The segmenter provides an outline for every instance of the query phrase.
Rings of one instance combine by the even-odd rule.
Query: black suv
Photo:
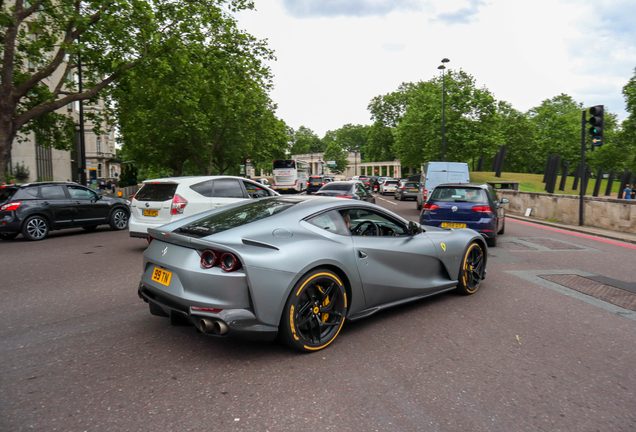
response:
[[[91,231],[101,224],[109,224],[113,230],[122,230],[127,228],[130,212],[129,201],[121,198],[103,196],[92,190],[72,182],[37,182],[20,185],[6,185],[0,186],[0,240],[10,240],[14,238],[20,233],[28,240],[40,240],[46,237],[50,230],[79,227],[83,227],[86,231]]]
[[[335,180],[331,177],[323,176],[311,176],[308,181],[307,188],[307,195],[311,194],[318,191],[321,187],[330,182],[332,182]]]

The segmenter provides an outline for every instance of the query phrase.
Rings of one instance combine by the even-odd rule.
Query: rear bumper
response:
[[[480,223],[478,222],[456,221],[448,221],[436,220],[432,221],[424,219],[420,219],[420,225],[431,226],[441,228],[441,224],[445,222],[466,223],[466,228],[471,229],[477,232],[484,237],[489,238],[495,238],[497,229],[496,227],[496,223],[492,222],[484,222]]]
[[[0,218],[0,233],[15,233],[20,232],[21,226],[21,221],[16,218],[8,211],[4,217]]]
[[[258,321],[253,312],[247,309],[225,309],[218,312],[192,310],[192,305],[183,305],[183,299],[178,299],[165,292],[158,292],[140,282],[138,289],[138,295],[142,300],[151,305],[151,311],[154,315],[158,315],[170,318],[172,323],[188,323],[200,330],[200,323],[201,319],[220,322],[227,326],[227,333],[221,334],[205,333],[213,336],[237,338],[260,341],[271,341],[275,339],[278,333],[278,328],[273,326],[263,324]],[[210,309],[215,308],[211,304]]]

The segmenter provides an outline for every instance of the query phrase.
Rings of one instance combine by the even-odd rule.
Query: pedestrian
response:
[[[632,199],[632,189],[631,189],[629,184],[625,184],[625,188],[623,191],[623,198],[626,199]]]

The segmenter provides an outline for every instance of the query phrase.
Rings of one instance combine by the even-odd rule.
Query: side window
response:
[[[21,189],[20,189],[14,194],[12,199],[14,200],[23,199],[32,199],[37,198],[38,194],[38,187],[29,187]]]
[[[41,186],[41,191],[42,199],[56,200],[57,199],[65,199],[67,198],[62,185],[47,185],[45,186]]]
[[[256,184],[249,182],[245,181],[243,182],[248,194],[251,198],[258,198],[270,196],[270,195],[267,190],[260,186]]]
[[[500,201],[499,200],[493,187],[489,185],[488,188],[488,194],[493,202],[495,204],[496,204]]]
[[[348,211],[348,217],[350,221],[350,229],[353,236],[401,236],[408,235],[408,227],[399,221],[378,212],[365,209],[355,209]]]
[[[343,218],[339,212],[335,210],[315,216],[306,221],[320,228],[337,234],[344,235],[350,235],[350,231],[347,227]]]
[[[73,186],[68,186],[67,189],[69,192],[70,196],[74,199],[97,200],[97,195],[93,192],[84,188]]]
[[[216,197],[239,198],[245,198],[243,191],[239,182],[237,179],[220,179],[214,181],[214,189],[213,196]]]
[[[200,183],[195,184],[190,186],[190,189],[205,197],[212,197],[213,195],[213,186],[214,182],[212,180],[208,180]]]

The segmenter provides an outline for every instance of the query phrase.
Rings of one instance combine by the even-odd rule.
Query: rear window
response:
[[[275,160],[273,164],[273,169],[278,169],[285,168],[289,169],[291,168],[295,168],[295,161],[293,160]]]
[[[419,183],[417,182],[407,182],[403,185],[407,188],[417,188],[419,187]]]
[[[3,202],[9,199],[17,189],[18,188],[12,187],[0,187],[0,202]],[[37,190],[36,188],[36,192],[37,194]]]
[[[248,201],[247,204],[222,210],[178,229],[179,232],[197,237],[204,237],[218,233],[264,219],[287,210],[299,201],[289,201],[282,199],[266,199],[268,200]]]
[[[172,200],[178,185],[176,184],[155,184],[151,183],[149,184],[145,184],[137,193],[135,197],[136,201],[163,201]]]
[[[351,184],[341,183],[331,183],[327,184],[321,188],[321,191],[328,191],[332,190],[339,191],[346,191],[350,190],[352,185]]]
[[[396,185],[400,182],[397,181],[389,180],[384,182],[385,185]]]
[[[430,200],[433,201],[458,202],[469,202],[486,203],[487,199],[486,195],[482,189],[474,188],[465,188],[443,187],[437,187],[431,195]]]

